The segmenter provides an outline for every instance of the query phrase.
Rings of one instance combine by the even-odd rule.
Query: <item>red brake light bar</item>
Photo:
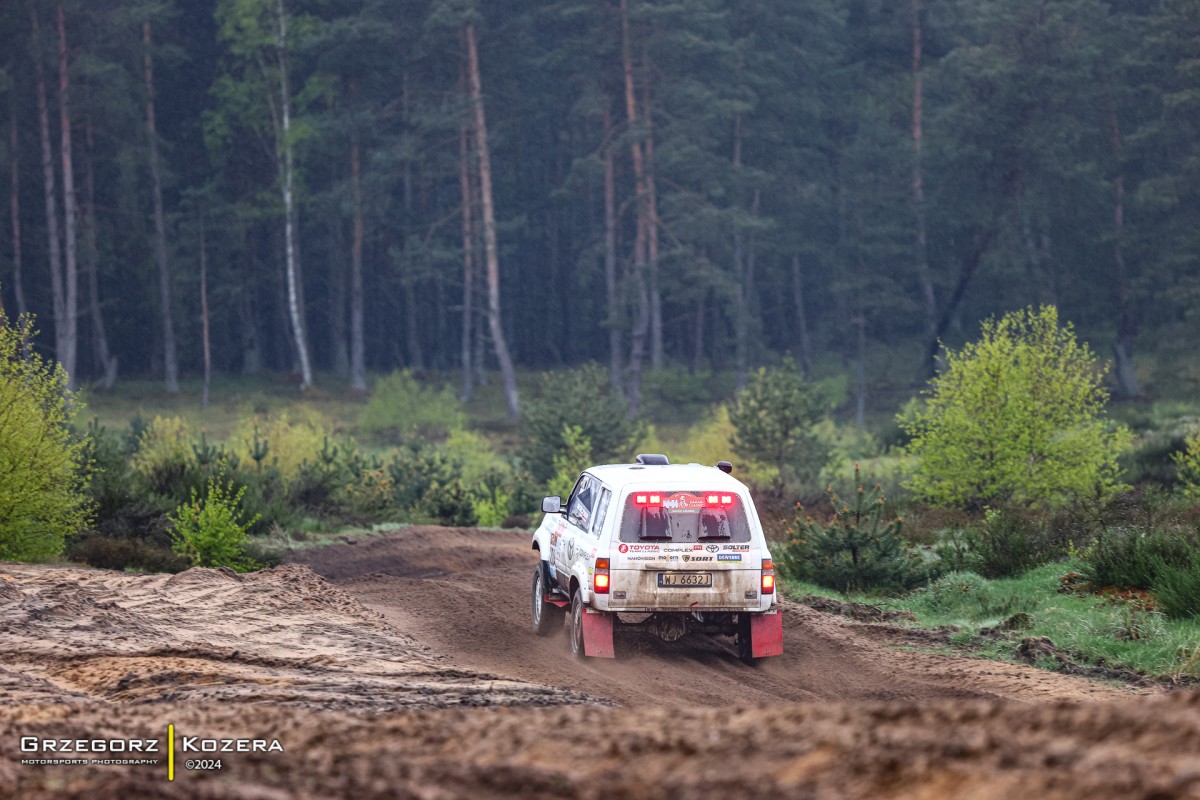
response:
[[[702,495],[704,505],[710,508],[727,509],[732,508],[738,499],[736,494],[725,492],[707,492]],[[667,495],[663,492],[647,491],[639,491],[632,495],[634,505],[641,507],[659,507],[664,505],[664,499]],[[687,508],[694,508],[694,506],[683,506]],[[684,498],[691,497],[685,493]]]

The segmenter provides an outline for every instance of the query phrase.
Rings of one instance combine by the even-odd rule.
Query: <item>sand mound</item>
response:
[[[96,570],[5,565],[0,626],[0,696],[7,701],[76,702],[90,698],[136,703],[188,700],[259,703],[379,711],[404,707],[579,702],[583,696],[453,667],[308,568],[294,564],[244,575],[225,569],[194,568],[177,575],[143,576]]]

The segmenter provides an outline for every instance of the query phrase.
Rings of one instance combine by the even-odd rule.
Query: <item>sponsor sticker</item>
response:
[[[656,552],[660,551],[660,546],[652,544],[627,544],[623,543],[618,546],[619,553],[638,552]]]
[[[728,551],[743,552],[749,551],[752,547],[748,544],[732,544],[728,545],[724,545],[723,548]]]
[[[663,504],[664,509],[668,511],[679,512],[696,512],[705,508],[705,502],[703,497],[699,497],[688,493],[677,493],[664,499]]]
[[[741,554],[735,553],[721,553],[716,556],[717,561],[741,562],[742,558]]]
[[[710,553],[716,553],[720,549],[718,545],[710,544],[705,547],[706,551]]]

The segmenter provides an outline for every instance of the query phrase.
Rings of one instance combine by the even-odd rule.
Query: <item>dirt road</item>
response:
[[[741,665],[726,641],[699,639],[669,645],[650,640],[618,641],[618,661],[574,662],[561,639],[538,640],[528,629],[528,596],[533,560],[525,534],[413,527],[295,556],[298,562],[248,575],[199,568],[177,575],[137,575],[73,568],[0,564],[0,798],[191,797],[216,798],[604,798],[920,798],[1097,797],[1200,798],[1200,691],[1168,694],[916,649],[914,635],[793,606],[786,609],[785,655],[754,668]],[[187,740],[277,742],[283,751],[223,750],[199,760],[181,743]],[[157,743],[146,764],[97,764],[130,738]],[[175,755],[175,781],[168,781],[167,749]],[[169,723],[180,736],[170,748]]]
[[[915,651],[904,633],[891,626],[866,625],[790,603],[785,612],[785,651],[783,657],[767,659],[750,669],[737,659],[731,638],[694,636],[669,644],[643,634],[618,639],[616,661],[571,659],[564,634],[539,640],[529,629],[530,588],[536,559],[526,533],[416,527],[296,555],[298,559],[382,616],[397,629],[449,656],[458,667],[498,673],[516,679],[589,692],[594,696],[624,706],[723,706],[821,700],[829,701],[966,699],[1059,700],[1101,700],[1128,696],[1132,690],[1017,665]]]

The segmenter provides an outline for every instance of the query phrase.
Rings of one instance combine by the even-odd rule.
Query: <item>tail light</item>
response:
[[[737,496],[727,493],[706,493],[705,498],[705,504],[711,508],[730,509],[733,505]]]
[[[643,492],[634,494],[635,505],[640,506],[649,506],[653,507],[662,505],[662,493],[657,493]]]
[[[593,578],[593,591],[598,594],[608,594],[610,586],[609,564],[610,564],[609,558],[597,558],[595,564]]]
[[[761,584],[761,593],[764,595],[769,595],[774,593],[775,585],[775,577],[772,559],[763,559],[762,563]]]

